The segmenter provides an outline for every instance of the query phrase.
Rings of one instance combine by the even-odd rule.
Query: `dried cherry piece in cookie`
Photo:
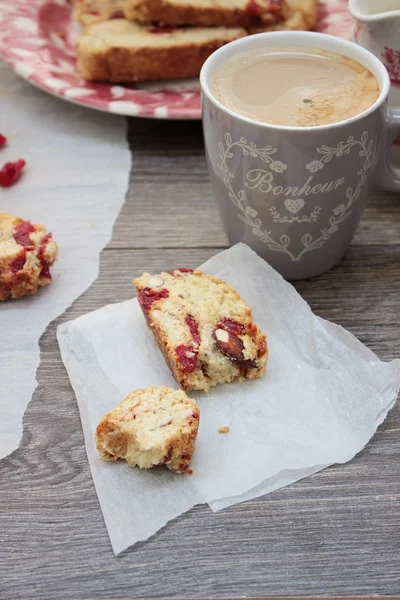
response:
[[[110,14],[109,19],[121,19],[125,18],[124,12],[121,10],[116,10]]]
[[[49,263],[45,260],[44,255],[44,249],[42,245],[38,253],[38,257],[40,261],[41,267],[40,277],[43,278],[52,279],[52,277],[50,273],[50,267]]]
[[[172,33],[176,28],[172,26],[165,26],[163,27],[152,27],[148,29],[149,33],[157,34],[161,34]]]
[[[3,135],[0,132],[0,149],[4,147],[6,145],[7,141],[7,137]]]
[[[41,243],[43,247],[51,238],[52,240],[52,233],[50,232],[43,237]]]
[[[169,274],[175,276],[179,276],[180,273],[184,274],[189,273],[193,273],[193,269],[185,268],[178,268],[174,270],[169,272]]]
[[[42,278],[46,278],[51,280],[52,278],[50,271],[50,266],[45,258],[44,254],[47,243],[52,237],[52,233],[48,233],[42,238],[41,246],[38,253],[38,257],[40,261],[41,265],[41,269],[40,276]]]
[[[138,296],[138,300],[140,304],[144,309],[148,309],[152,303],[158,300],[168,298],[169,296],[169,291],[165,288],[158,291],[155,291],[150,288],[146,287],[141,291]]]
[[[267,346],[266,339],[263,337],[262,336],[258,349],[258,357],[260,357],[266,354],[267,350]]]
[[[14,240],[20,245],[25,247],[30,246],[34,246],[30,238],[30,234],[36,231],[35,227],[28,221],[23,221],[15,228],[15,232],[13,235]]]
[[[201,339],[199,331],[199,327],[197,321],[189,315],[187,315],[185,319],[185,323],[188,325],[192,338],[195,343],[199,345],[201,341]]]
[[[25,264],[26,258],[26,253],[24,250],[24,253],[20,256],[15,259],[14,260],[10,265],[10,269],[13,273],[17,273],[18,271],[22,270]]]
[[[262,14],[263,10],[261,6],[254,0],[249,0],[246,5],[245,8],[246,12],[252,15],[259,16]]]
[[[23,169],[26,163],[26,161],[22,159],[18,159],[17,161],[5,163],[0,172],[0,186],[5,187],[9,187],[16,183],[20,177]]]
[[[244,328],[243,324],[238,322],[238,321],[228,318],[221,320],[221,322],[216,326],[234,335],[240,335],[244,333]]]
[[[198,355],[197,353],[191,345],[187,345],[181,344],[175,348],[175,351],[181,364],[182,370],[186,375],[194,371],[196,367]]]

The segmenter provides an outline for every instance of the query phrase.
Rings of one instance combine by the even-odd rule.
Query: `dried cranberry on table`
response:
[[[23,169],[26,163],[26,161],[22,159],[18,159],[17,161],[5,163],[0,172],[0,187],[9,187],[13,185],[17,182],[21,175]]]
[[[7,137],[3,135],[0,132],[0,149],[4,147],[7,143]]]

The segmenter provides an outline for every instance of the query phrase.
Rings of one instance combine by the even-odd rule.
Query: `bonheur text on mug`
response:
[[[269,171],[262,169],[253,169],[247,173],[246,178],[245,186],[250,189],[257,189],[263,193],[270,193],[276,196],[292,196],[294,197],[325,193],[335,190],[345,183],[345,177],[313,185],[313,175],[309,176],[305,183],[300,186],[285,186],[275,184],[273,174]]]
[[[357,61],[338,53],[313,48],[297,47],[271,47],[243,52],[233,56],[217,69],[211,81],[211,91],[218,100],[228,108],[251,119],[277,125],[300,127],[316,126],[339,122],[362,113],[374,103],[379,95],[379,86],[371,72]]]

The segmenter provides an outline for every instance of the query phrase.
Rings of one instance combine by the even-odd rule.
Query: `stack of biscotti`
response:
[[[152,22],[144,22],[120,18],[126,4],[126,0],[75,0],[74,16],[82,24],[82,34],[77,44],[78,70],[83,79],[94,81],[127,82],[190,78],[198,75],[203,64],[210,54],[226,43],[247,35],[246,29],[239,27],[178,27]]]
[[[143,23],[156,23],[176,27],[184,26],[221,27],[239,27],[251,32],[256,30],[261,31],[268,31],[286,29],[310,29],[314,27],[316,22],[316,0],[125,0],[124,13],[128,20]]]
[[[84,26],[77,48],[79,73],[85,79],[93,81],[130,82],[163,79],[179,79],[197,76],[204,62],[210,54],[226,43],[245,36],[249,33],[281,29],[311,29],[316,23],[316,0],[75,0],[74,17]]]

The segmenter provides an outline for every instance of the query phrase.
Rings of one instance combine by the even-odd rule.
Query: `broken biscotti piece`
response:
[[[138,390],[128,395],[121,403],[102,418],[96,430],[95,440],[101,459],[108,461],[115,461],[120,458],[125,459],[130,466],[145,469],[164,464],[172,471],[178,473],[189,472],[190,466],[198,429],[200,413],[196,402],[188,397],[182,390],[176,390],[163,386]]]
[[[259,378],[265,374],[267,359],[267,348],[266,337],[253,322],[251,309],[232,286],[205,273],[188,269],[177,269],[171,273],[163,272],[158,275],[150,275],[146,273],[134,281],[140,306],[171,371],[181,388],[185,390],[207,390],[219,383]]]
[[[112,82],[130,82],[152,80],[178,79],[197,76],[204,62],[216,49],[229,42],[247,35],[244,29],[223,27],[217,28],[180,28],[144,26],[121,19],[114,19],[87,26],[77,44],[78,72],[83,79],[95,81],[106,80]]]
[[[51,233],[47,233],[44,225],[35,225],[18,217],[0,212],[0,301],[12,298],[19,298],[36,293],[41,286],[49,285],[51,279],[50,268],[56,260],[58,253],[58,247]]]
[[[249,28],[257,26],[265,26],[272,25],[282,22],[285,18],[286,13],[285,2],[281,0],[156,0],[126,0],[125,9],[125,15],[127,19],[146,23],[153,22],[171,25],[224,26]]]

